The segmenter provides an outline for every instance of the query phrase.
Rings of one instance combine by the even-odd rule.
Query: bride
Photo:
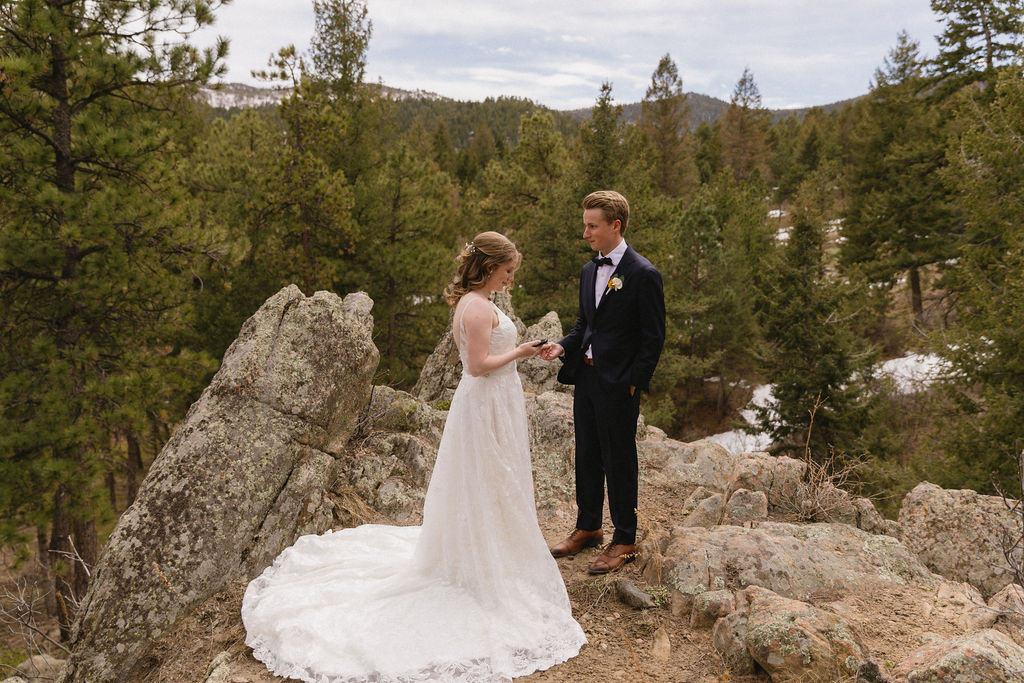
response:
[[[248,586],[241,606],[248,647],[275,674],[314,683],[507,680],[553,666],[575,656],[587,639],[573,618],[564,584],[539,528],[536,517],[524,399],[515,361],[538,354],[541,342],[517,343],[515,324],[490,301],[490,295],[511,285],[521,257],[512,242],[496,232],[483,232],[458,255],[458,273],[444,293],[454,307],[453,329],[464,371],[451,404],[425,500],[422,528],[369,525],[302,537]]]

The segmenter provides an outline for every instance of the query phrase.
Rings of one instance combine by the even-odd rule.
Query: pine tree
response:
[[[720,120],[721,155],[723,164],[731,168],[737,181],[745,181],[757,174],[762,178],[767,177],[767,164],[769,153],[769,120],[768,111],[762,107],[760,93],[750,69],[746,67],[732,94],[730,105]]]
[[[433,157],[439,168],[453,178],[455,177],[456,163],[456,154],[447,123],[443,120],[439,121],[432,137],[432,145]]]
[[[920,96],[928,81],[922,75],[923,65],[918,55],[918,45],[902,32],[897,44],[875,75],[875,83],[855,131],[847,176],[848,208],[844,218],[842,260],[847,265],[859,264],[872,281],[891,285],[899,275],[906,273],[914,322],[919,327],[924,324],[922,271],[926,266],[943,263],[954,256],[958,227],[955,207],[940,179],[940,171],[945,166],[946,128],[949,119],[948,108]]]
[[[343,101],[352,99],[363,85],[367,52],[372,31],[372,23],[368,19],[368,11],[364,0],[313,0],[315,31],[311,44],[312,71],[316,74],[316,78],[326,84],[333,97]]]
[[[364,198],[360,221],[367,237],[361,241],[357,259],[364,278],[364,287],[374,301],[375,340],[381,353],[379,381],[398,386],[411,386],[448,321],[448,308],[441,294],[452,273],[443,265],[450,263],[459,244],[455,230],[454,204],[455,190],[448,175],[436,168],[428,147],[417,148],[416,142],[424,137],[411,133],[409,139],[398,143],[386,152],[384,164],[375,172],[364,175],[356,192]]]
[[[671,197],[683,196],[693,191],[698,183],[698,175],[692,149],[694,145],[686,122],[689,115],[689,109],[677,67],[668,54],[661,58],[643,100],[639,124],[648,136],[654,148],[654,176],[661,194]]]
[[[721,135],[721,118],[712,124],[702,120],[695,133],[696,143],[695,163],[698,171],[700,183],[705,184],[711,181],[723,167],[723,155]]]
[[[486,197],[481,206],[481,218],[488,227],[508,235],[523,253],[523,264],[515,286],[513,299],[517,314],[525,320],[536,319],[552,310],[557,311],[565,327],[575,321],[579,270],[590,252],[582,238],[580,201],[584,195],[578,187],[579,175],[564,138],[556,129],[553,116],[546,113],[538,113],[522,119],[518,144],[501,160],[488,165],[483,178]]]
[[[692,200],[676,200],[662,213],[646,222],[644,253],[657,263],[665,279],[667,335],[652,394],[657,404],[648,419],[683,438],[693,438],[694,411],[708,403],[708,383],[715,384],[715,409],[719,420],[725,417],[729,395],[735,381],[754,371],[759,347],[759,333],[751,291],[762,268],[758,261],[771,246],[771,232],[766,220],[765,190],[761,183],[742,187],[724,173],[699,189]],[[664,237],[651,243],[650,233]]]
[[[830,447],[846,453],[861,451],[860,434],[868,423],[874,395],[868,390],[872,367],[877,353],[862,336],[872,311],[865,298],[863,285],[849,273],[841,278],[829,272],[823,246],[825,218],[834,201],[827,189],[836,181],[819,173],[806,180],[794,200],[791,228],[786,242],[768,265],[761,289],[763,327],[766,343],[763,372],[774,385],[772,404],[759,412],[760,428],[771,433],[779,450],[800,452],[811,426],[812,452],[824,456]]]
[[[957,293],[958,325],[942,335],[936,348],[951,364],[946,388],[961,410],[955,419],[943,424],[943,444],[950,466],[943,471],[941,485],[967,487],[982,491],[991,490],[993,480],[1005,490],[1018,490],[1016,462],[1022,451],[1021,426],[1024,422],[1024,259],[1024,166],[1021,162],[1020,141],[1024,136],[1024,89],[1019,65],[1001,69],[989,104],[976,97],[963,97],[957,116],[957,128],[962,131],[950,149],[950,166],[943,174],[965,211],[966,233],[950,280]]]
[[[86,563],[95,563],[98,554],[97,519],[104,495],[101,483],[111,445],[146,422],[166,394],[147,396],[146,390],[179,381],[189,384],[190,363],[175,346],[177,319],[191,283],[192,255],[211,249],[183,218],[189,214],[170,184],[169,152],[184,139],[182,127],[190,122],[192,86],[222,72],[226,41],[205,52],[169,39],[210,23],[218,3],[195,0],[81,2],[6,1],[0,13],[0,164],[0,289],[5,325],[0,358],[3,367],[0,457],[35,486],[33,491],[4,484],[5,501],[18,521],[41,523],[42,514],[50,515],[49,551],[70,551],[70,539]],[[83,566],[75,564],[73,581],[58,569],[55,585],[64,605],[72,605],[71,589],[81,597],[89,580]],[[62,634],[66,636],[69,614],[61,614]]]
[[[623,106],[613,104],[611,83],[605,82],[601,87],[599,96],[591,110],[590,117],[581,124],[579,131],[580,143],[581,169],[583,176],[583,189],[588,192],[620,186],[621,176],[627,164],[624,142],[626,134],[624,125],[621,120]]]
[[[942,16],[943,32],[938,36],[939,52],[932,62],[936,74],[941,78],[957,83],[994,76],[996,67],[1007,64],[1019,53],[1024,35],[1024,0],[931,0],[931,10]]]

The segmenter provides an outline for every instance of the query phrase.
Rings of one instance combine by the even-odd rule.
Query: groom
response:
[[[665,309],[661,276],[649,261],[629,247],[623,239],[629,220],[629,202],[615,191],[597,191],[583,199],[583,237],[599,255],[585,265],[581,273],[578,318],[573,328],[560,342],[546,344],[540,355],[549,361],[562,355],[564,363],[557,376],[560,383],[575,384],[574,403],[576,497],[578,509],[576,528],[565,540],[550,549],[554,557],[573,556],[583,548],[603,544],[602,519],[605,481],[607,485],[610,516],[615,529],[611,542],[588,568],[590,574],[604,574],[616,570],[634,558],[637,521],[638,475],[636,432],[641,391],[647,390],[665,338]]]

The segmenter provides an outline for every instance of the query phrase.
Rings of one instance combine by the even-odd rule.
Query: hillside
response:
[[[415,119],[425,104],[428,108],[440,107],[453,111],[486,107],[489,103],[518,102],[518,110],[548,109],[527,99],[509,97],[489,98],[483,102],[460,101],[422,90],[405,90],[382,85],[384,93],[398,104],[399,118]],[[275,104],[292,92],[290,88],[257,87],[239,83],[226,83],[215,87],[203,87],[200,92],[207,104],[216,109],[226,110],[262,107]],[[717,98],[691,91],[687,96],[687,104],[690,109],[689,125],[693,130],[703,122],[713,123],[727,110],[729,103]],[[819,108],[828,113],[841,109],[860,98],[853,98],[815,107],[769,110],[773,123],[792,115],[802,119],[812,108]],[[570,121],[583,121],[590,113],[590,107],[572,110],[551,110],[561,122]],[[640,102],[623,104],[622,118],[629,123],[639,119],[642,107]],[[415,113],[410,116],[401,116],[402,110],[411,108]],[[458,137],[453,129],[453,137]]]

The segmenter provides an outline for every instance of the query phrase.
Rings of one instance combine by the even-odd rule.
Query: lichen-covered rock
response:
[[[995,616],[995,627],[1009,636],[1019,645],[1024,646],[1024,588],[1015,583],[1007,586],[989,600],[988,607]]]
[[[690,514],[686,516],[682,522],[682,526],[693,527],[703,527],[710,528],[721,523],[724,507],[724,498],[722,494],[715,493],[701,500]]]
[[[935,594],[935,602],[948,606],[955,612],[957,623],[966,631],[973,631],[991,627],[995,624],[997,614],[987,606],[983,597],[979,591],[969,583],[942,580],[936,589]]]
[[[782,507],[797,497],[798,487],[806,471],[806,463],[785,456],[777,457],[764,452],[740,453],[727,485],[730,491],[741,489],[765,492],[771,507]]]
[[[853,498],[852,504],[856,510],[856,524],[858,528],[873,534],[886,534],[891,530],[886,524],[886,520],[880,515],[871,500],[863,497]]]
[[[998,630],[987,629],[947,640],[939,640],[925,644],[897,666],[893,673],[893,680],[911,683],[943,683],[950,680],[959,683],[1019,683],[1024,677],[1024,649]]]
[[[406,392],[385,386],[373,386],[371,394],[371,399],[362,417],[373,431],[392,431],[413,433],[429,442],[435,449],[439,444],[446,418],[446,411],[431,405]]]
[[[751,491],[747,489],[738,489],[731,494],[725,506],[723,523],[733,525],[742,525],[766,520],[768,516],[768,497],[763,491]]]
[[[920,557],[921,561],[933,571],[949,579],[968,582],[976,586],[986,598],[992,596],[1012,581],[1013,577],[1003,552],[1001,543],[1005,535],[1020,539],[1019,518],[1008,509],[1000,497],[985,496],[971,490],[947,490],[923,481],[904,497],[899,517],[903,542]],[[1019,547],[1015,552],[1019,560]]]
[[[740,613],[733,611],[716,621],[713,628],[713,644],[715,649],[722,657],[725,665],[731,674],[738,676],[748,676],[754,673],[757,663],[748,651],[746,642],[747,630],[747,624],[746,613]]]
[[[230,582],[254,577],[301,534],[323,532],[333,523],[333,502],[326,492],[337,476],[336,459],[354,431],[357,417],[367,404],[378,355],[372,340],[371,299],[361,292],[342,299],[324,291],[307,298],[293,285],[272,296],[243,326],[239,336],[226,352],[221,368],[151,466],[132,506],[121,516],[101,556],[72,634],[70,658],[61,675],[61,681],[120,681],[138,679],[133,670],[150,644],[182,615]]]
[[[677,513],[680,517],[684,518],[696,510],[702,501],[716,494],[702,486],[697,486],[690,494],[684,502],[682,506]]]
[[[417,398],[430,404],[439,405],[451,400],[462,373],[461,362],[451,329],[449,325],[436,345],[434,351],[429,355],[411,392]]]
[[[732,591],[722,589],[698,594],[694,598],[690,614],[690,628],[711,628],[717,620],[733,611],[736,605],[735,596]]]
[[[575,491],[574,467],[575,449],[573,418],[573,395],[560,392],[546,392],[537,396],[527,395],[526,405],[530,434],[530,443],[536,500],[540,507],[548,508],[573,499]]]
[[[939,580],[894,538],[870,534],[849,525],[824,523],[804,525],[764,522],[755,527],[719,526],[711,528],[675,526],[660,547],[662,582],[681,594],[693,596],[706,591],[726,588],[738,590],[750,585],[759,585],[785,596],[798,599],[818,592],[843,593],[868,591],[873,584],[916,584],[931,587]],[[673,595],[674,604],[683,604],[684,598]]]
[[[717,491],[726,491],[737,457],[720,445],[712,441],[702,440],[691,443],[686,443],[670,439],[658,440],[645,439],[638,443],[638,451],[641,459],[648,467],[640,475],[657,482],[681,486],[700,486]]]
[[[550,391],[571,391],[571,386],[560,384],[557,380],[557,374],[562,365],[560,360],[546,361],[535,355],[535,357],[518,361],[518,370],[525,392],[540,394]],[[551,341],[557,341],[562,338],[562,327],[557,313],[551,311],[535,324],[527,327],[523,336],[523,340],[544,339]]]
[[[868,658],[868,653],[855,630],[840,617],[802,602],[785,598],[759,586],[751,586],[737,596],[737,610],[746,617],[745,645],[751,656],[771,677],[773,683],[792,681],[839,681],[856,674],[862,662]]]

